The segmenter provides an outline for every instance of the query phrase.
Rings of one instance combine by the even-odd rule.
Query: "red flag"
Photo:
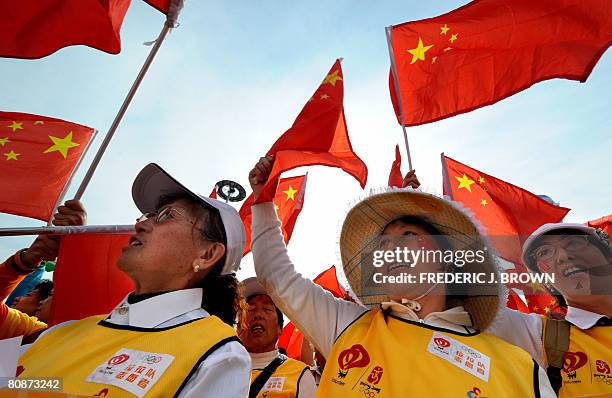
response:
[[[294,359],[301,360],[301,352],[303,337],[300,331],[295,328],[294,324],[290,322],[283,329],[278,340],[278,347],[286,350],[288,356]],[[338,281],[335,266],[332,265],[330,268],[324,271],[312,280],[324,289],[332,293],[334,297],[342,299],[347,296],[347,292]]]
[[[217,199],[217,187],[215,186],[211,192],[209,196],[211,198]]]
[[[167,14],[170,6],[171,0],[143,0],[147,3],[161,12],[165,14]]]
[[[391,167],[388,182],[388,187],[396,187],[401,188],[403,184],[403,177],[401,171],[401,157],[399,147],[399,145],[396,145],[395,152],[395,159]]]
[[[130,0],[20,0],[0,2],[0,56],[5,57],[34,59],[47,56],[64,47],[75,45],[85,45],[114,55],[120,52],[120,29],[125,15],[130,4]]]
[[[595,220],[589,221],[587,223],[588,226],[594,228],[604,230],[602,231],[608,234],[608,235],[612,235],[612,215],[608,215]]]
[[[488,235],[494,239],[494,243],[501,256],[507,260],[517,264],[521,263],[521,250],[523,241],[534,231],[543,224],[560,222],[569,211],[568,208],[556,206],[525,190],[516,186],[458,162],[442,154],[444,181],[444,194],[449,196],[455,201],[460,202],[472,211],[476,217],[485,228]]]
[[[291,177],[281,179],[273,200],[278,216],[281,221],[281,228],[283,233],[285,244],[289,242],[298,216],[302,210],[306,185],[307,175]],[[251,207],[253,204],[253,197],[251,194],[245,201],[240,209],[239,214],[245,226],[246,240],[244,255],[250,252],[252,212],[251,214]]]
[[[50,219],[52,211],[93,136],[94,129],[62,120],[32,114],[0,112],[0,184],[0,212],[35,218],[46,221]]]
[[[271,200],[279,177],[281,173],[297,167],[313,165],[322,165],[340,168],[356,178],[364,188],[367,178],[367,167],[359,157],[354,153],[349,138],[343,108],[343,78],[340,60],[336,61],[321,84],[299,114],[291,128],[284,133],[275,143],[266,154],[275,156],[274,164],[268,180],[257,201],[259,203]]]
[[[67,235],[61,238],[60,249],[54,275],[54,295],[51,313],[51,325],[69,320],[80,319],[93,315],[108,313],[130,292],[134,290],[133,282],[128,276],[116,267],[116,261],[121,254],[122,248],[128,245],[131,234],[81,234],[77,235]]]
[[[509,289],[509,291],[507,303],[507,307],[511,309],[517,310],[524,313],[528,313],[530,312],[528,307],[522,299],[511,289]]]
[[[555,78],[564,78],[584,82],[601,56],[612,42],[612,8],[609,0],[476,0],[449,13],[433,18],[396,25],[391,28],[391,38],[406,126],[418,125],[439,120],[489,105],[523,90],[540,81]],[[391,75],[390,82],[391,97],[398,120],[401,124],[394,84]]]

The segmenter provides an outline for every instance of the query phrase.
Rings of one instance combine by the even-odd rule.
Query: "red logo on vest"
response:
[[[451,344],[449,341],[443,338],[434,338],[434,342],[438,347],[442,348],[446,348],[450,346]]]
[[[107,363],[108,363],[109,366],[115,366],[125,362],[129,359],[129,356],[125,354],[120,354],[122,355],[115,356],[109,359]]]
[[[610,367],[605,361],[601,360],[596,360],[596,371],[599,373],[606,374],[610,374],[611,370]]]
[[[569,379],[576,379],[576,371],[587,363],[587,355],[582,352],[566,352],[564,355],[564,360],[563,371],[567,373]]]
[[[383,373],[383,368],[379,366],[375,366],[368,377],[367,381],[375,385],[379,383],[382,377]]]
[[[338,377],[343,378],[347,375],[349,369],[354,368],[359,368],[367,366],[370,362],[370,358],[368,353],[363,346],[359,344],[355,344],[350,348],[341,352],[338,358],[338,362],[340,370]]]

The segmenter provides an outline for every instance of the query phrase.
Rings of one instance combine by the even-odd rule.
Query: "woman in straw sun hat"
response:
[[[496,280],[497,273],[495,261],[487,242],[470,216],[455,204],[430,194],[408,189],[401,189],[372,194],[355,205],[345,217],[340,237],[340,250],[343,268],[352,289],[362,304],[339,300],[296,272],[287,252],[272,202],[253,205],[252,250],[257,277],[276,304],[328,360],[318,390],[319,397],[403,397],[421,394],[431,396],[491,396],[502,397],[555,396],[544,372],[524,351],[484,332],[495,316],[500,304],[501,287]],[[271,169],[272,158],[261,158],[249,175],[256,201]],[[417,252],[444,253],[447,257],[429,259],[400,256]],[[421,274],[434,275],[434,280],[420,280]],[[404,183],[414,183],[415,177]],[[473,280],[480,273],[481,279]]]

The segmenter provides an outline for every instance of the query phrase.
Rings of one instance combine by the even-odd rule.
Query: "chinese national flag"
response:
[[[603,230],[603,232],[607,233],[608,235],[612,235],[612,215],[607,215],[609,216],[605,216],[598,219],[587,222],[587,225],[590,227]]]
[[[401,157],[399,147],[399,145],[396,145],[395,152],[395,159],[392,164],[390,171],[388,182],[388,187],[396,187],[401,188],[403,184],[403,177],[401,171]]]
[[[283,329],[278,340],[278,347],[286,350],[288,357],[298,360],[301,360],[301,352],[303,337],[300,331],[296,329],[294,324],[290,322]],[[346,290],[342,287],[337,278],[335,265],[330,267],[330,268],[324,271],[316,277],[313,281],[324,289],[332,293],[333,296],[340,299],[344,299],[347,295]]]
[[[258,203],[269,201],[274,195],[276,184],[281,173],[297,167],[313,165],[322,165],[340,168],[356,178],[364,188],[367,178],[367,168],[363,161],[354,153],[349,138],[343,108],[343,78],[340,60],[336,60],[326,77],[299,114],[291,128],[284,133],[275,143],[266,154],[275,156],[273,167],[269,177],[258,199]]]
[[[62,120],[32,114],[0,112],[0,184],[0,212],[39,219],[45,221],[49,220],[56,204],[94,134],[94,129]]]
[[[307,175],[291,177],[281,179],[273,200],[278,216],[281,221],[281,228],[283,233],[285,244],[289,243],[298,216],[302,209],[304,201],[304,196],[306,187]],[[243,256],[250,252],[252,212],[251,207],[253,204],[253,197],[251,194],[245,201],[240,209],[239,214],[245,226],[246,238],[245,250]]]
[[[130,0],[26,0],[10,1],[0,1],[0,56],[5,57],[34,59],[47,56],[64,47],[75,45],[85,45],[114,55],[120,52],[120,30],[125,15],[130,4]]]
[[[133,282],[128,276],[116,267],[116,261],[121,254],[122,248],[128,245],[131,234],[80,234],[62,236],[60,249],[54,274],[54,295],[51,313],[51,325],[69,320],[80,319],[93,315],[108,313],[130,292],[134,290]]]
[[[523,90],[540,81],[559,77],[585,82],[598,60],[612,42],[612,7],[609,0],[477,0],[448,13],[434,18],[400,24],[391,28],[391,39],[406,126],[418,125],[439,120],[489,105]],[[392,75],[390,81],[391,96],[397,117],[401,121]]]
[[[484,227],[502,257],[516,264],[521,263],[522,243],[530,234],[543,224],[560,222],[569,211],[568,208],[556,206],[523,189],[472,168],[442,155],[444,179],[444,194],[449,196],[455,201],[460,202],[472,211],[477,219]]]

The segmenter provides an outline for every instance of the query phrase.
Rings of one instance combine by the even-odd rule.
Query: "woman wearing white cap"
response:
[[[245,234],[241,220],[233,207],[216,200],[194,194],[155,164],[149,164],[136,177],[132,190],[134,201],[143,214],[134,226],[136,231],[116,264],[134,281],[135,291],[127,296],[110,314],[61,324],[45,332],[20,358],[18,370],[22,378],[56,377],[63,380],[63,392],[86,396],[133,397],[247,397],[250,373],[250,357],[236,336],[233,325],[243,302],[235,275],[245,246]]]
[[[296,273],[283,241],[280,225],[272,203],[253,205],[252,250],[257,277],[278,306],[328,360],[317,392],[320,397],[380,397],[439,396],[551,397],[555,396],[542,369],[521,349],[483,332],[494,318],[500,304],[501,285],[490,278],[497,276],[495,263],[487,245],[472,219],[452,203],[432,195],[410,190],[392,190],[365,198],[350,210],[343,224],[340,240],[340,249],[344,271],[352,289],[363,305],[336,299],[309,280]],[[373,264],[379,248],[392,253],[426,248],[431,251],[442,250],[456,254],[463,250],[480,250],[478,261],[416,261],[414,269],[405,262],[387,259],[385,264]],[[415,276],[415,271],[456,275],[460,270],[469,275],[486,274],[485,281],[463,285],[438,282],[416,284],[391,282],[390,277]],[[271,170],[271,159],[263,157],[249,175],[256,198]],[[384,275],[389,283],[377,283]],[[393,240],[408,238],[403,243]]]
[[[568,309],[565,318],[554,313],[549,317],[518,312],[507,308],[500,312],[490,331],[507,341],[524,348],[542,365],[546,367],[552,384],[561,397],[612,396],[612,250],[608,236],[601,231],[581,224],[558,223],[543,225],[528,238],[523,246],[523,262],[534,273],[547,273],[553,276],[555,281],[546,287]]]

